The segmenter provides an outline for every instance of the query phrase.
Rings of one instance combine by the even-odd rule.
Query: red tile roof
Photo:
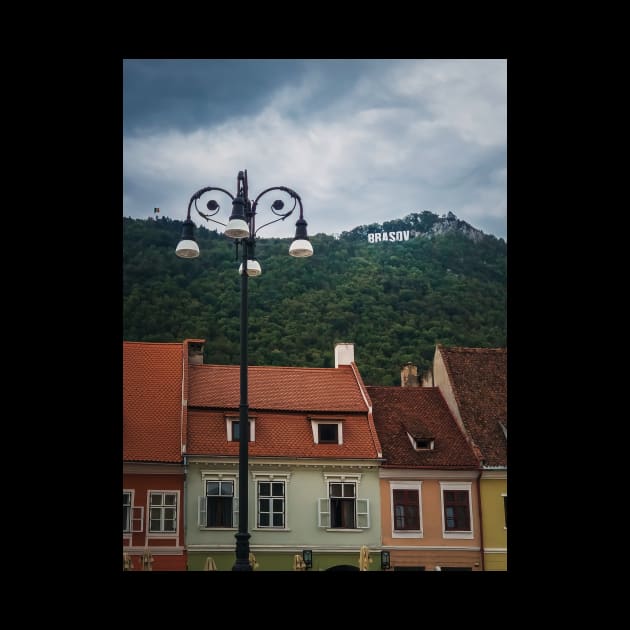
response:
[[[507,427],[507,348],[481,348],[445,347],[438,345],[450,380],[464,426],[481,452],[486,466],[507,466],[507,441],[500,423]]]
[[[346,412],[362,412],[366,413],[368,409],[350,365],[343,365],[336,368],[315,368],[250,366],[248,370],[248,395],[250,410],[268,410],[341,413]],[[190,386],[188,403],[189,407],[195,406],[238,410],[240,398],[240,366],[212,365],[190,366]]]
[[[311,422],[305,414],[269,412],[249,413],[255,420],[255,440],[249,444],[248,452],[251,457],[324,458],[357,459],[372,459],[379,456],[368,427],[367,412],[363,415],[327,414],[327,418],[341,419],[343,423],[343,444],[314,444]],[[189,410],[188,415],[189,436],[188,455],[232,456],[239,457],[239,442],[227,442],[226,415],[237,417],[237,412],[225,413],[221,411]]]
[[[444,469],[463,468],[477,468],[479,463],[472,450],[457,425],[438,387],[385,387],[368,386],[367,390],[372,401],[374,423],[383,449],[384,467],[415,467]],[[434,437],[434,450],[415,451],[407,434],[408,430],[413,436],[415,430],[427,434],[417,437]]]
[[[123,342],[123,461],[181,462],[180,432],[181,428],[182,343],[163,343]]]
[[[248,396],[251,416],[255,417],[255,441],[249,444],[249,452],[252,457],[347,458],[377,458],[381,448],[368,416],[368,405],[362,394],[358,380],[349,364],[334,368],[315,368],[251,366],[248,371]],[[238,417],[240,395],[240,374],[238,366],[213,365],[189,366],[190,386],[188,404],[188,440],[187,451],[189,455],[238,456],[238,442],[228,442],[225,416]],[[314,444],[310,415],[317,419],[330,418],[343,420],[343,444]]]

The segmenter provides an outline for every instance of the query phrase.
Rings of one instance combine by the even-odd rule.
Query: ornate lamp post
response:
[[[248,452],[249,430],[248,408],[248,277],[261,275],[261,267],[255,258],[256,235],[263,227],[288,218],[299,205],[299,218],[296,223],[296,234],[288,253],[295,257],[305,257],[313,255],[313,249],[307,235],[307,224],[303,217],[303,206],[299,195],[289,187],[277,186],[264,190],[251,203],[248,192],[247,170],[238,172],[236,197],[223,188],[205,187],[193,194],[188,204],[187,217],[182,230],[182,238],[176,249],[176,255],[183,258],[195,258],[199,256],[199,248],[194,236],[194,225],[190,217],[193,203],[198,214],[205,219],[225,226],[224,234],[234,239],[238,258],[238,246],[242,246],[242,262],[239,269],[241,277],[240,330],[240,394],[239,417],[239,526],[236,536],[236,561],[232,570],[241,571],[252,570],[249,560],[248,505]],[[287,212],[283,212],[284,204],[281,200],[275,200],[271,205],[271,210],[277,218],[256,229],[255,223],[258,203],[261,197],[274,190],[282,191],[291,197],[294,205]],[[198,209],[197,203],[203,195],[215,189],[229,196],[232,201],[232,212],[227,225],[212,218],[219,212],[220,206],[213,198],[206,203],[209,214]]]

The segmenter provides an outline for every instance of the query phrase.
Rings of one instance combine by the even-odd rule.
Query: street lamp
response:
[[[313,255],[313,249],[307,235],[307,224],[303,217],[303,206],[299,195],[290,188],[279,186],[266,189],[251,203],[248,193],[247,170],[238,172],[236,197],[226,190],[218,187],[205,187],[193,194],[189,202],[181,239],[176,249],[176,255],[182,258],[195,258],[199,256],[199,248],[194,236],[194,225],[190,217],[193,202],[198,215],[226,227],[224,233],[235,240],[237,259],[239,244],[242,249],[242,262],[239,268],[241,279],[240,336],[239,477],[239,527],[236,537],[236,561],[233,567],[235,571],[252,571],[249,559],[248,506],[248,453],[249,427],[247,330],[248,312],[248,278],[260,275],[263,269],[255,258],[256,235],[263,227],[289,217],[298,205],[300,213],[297,221],[295,238],[289,249],[289,254],[295,257],[307,257]],[[256,229],[255,222],[258,203],[262,196],[274,190],[283,191],[293,199],[293,205],[288,212],[282,212],[285,203],[276,199],[271,205],[271,210],[277,218]],[[214,189],[228,195],[232,201],[232,212],[227,225],[211,218],[219,212],[221,206],[212,198],[205,206],[211,213],[201,212],[196,204],[202,196]]]

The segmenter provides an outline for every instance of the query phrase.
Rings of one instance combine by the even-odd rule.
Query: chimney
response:
[[[423,378],[422,382],[422,386],[425,387],[434,387],[435,385],[433,375],[433,371],[431,367],[429,367]]]
[[[335,360],[335,368],[339,367],[339,365],[350,365],[354,360],[354,343],[337,343],[334,348]]]
[[[402,366],[401,371],[401,387],[419,387],[418,367],[410,362],[409,362]]]
[[[203,364],[203,342],[188,342],[188,357],[189,365],[199,365]]]

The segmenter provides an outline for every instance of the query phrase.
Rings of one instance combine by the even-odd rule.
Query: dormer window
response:
[[[318,443],[338,443],[338,424],[327,424],[319,423],[318,426]]]
[[[240,425],[239,418],[233,417],[226,417],[227,438],[228,442],[236,442],[240,441]],[[255,418],[249,418],[249,442],[255,442]]]
[[[408,433],[408,436],[415,451],[434,450],[434,438],[430,438],[417,436],[413,436]]]
[[[343,444],[343,435],[342,422],[339,420],[327,419],[317,420],[311,419],[314,444]]]

